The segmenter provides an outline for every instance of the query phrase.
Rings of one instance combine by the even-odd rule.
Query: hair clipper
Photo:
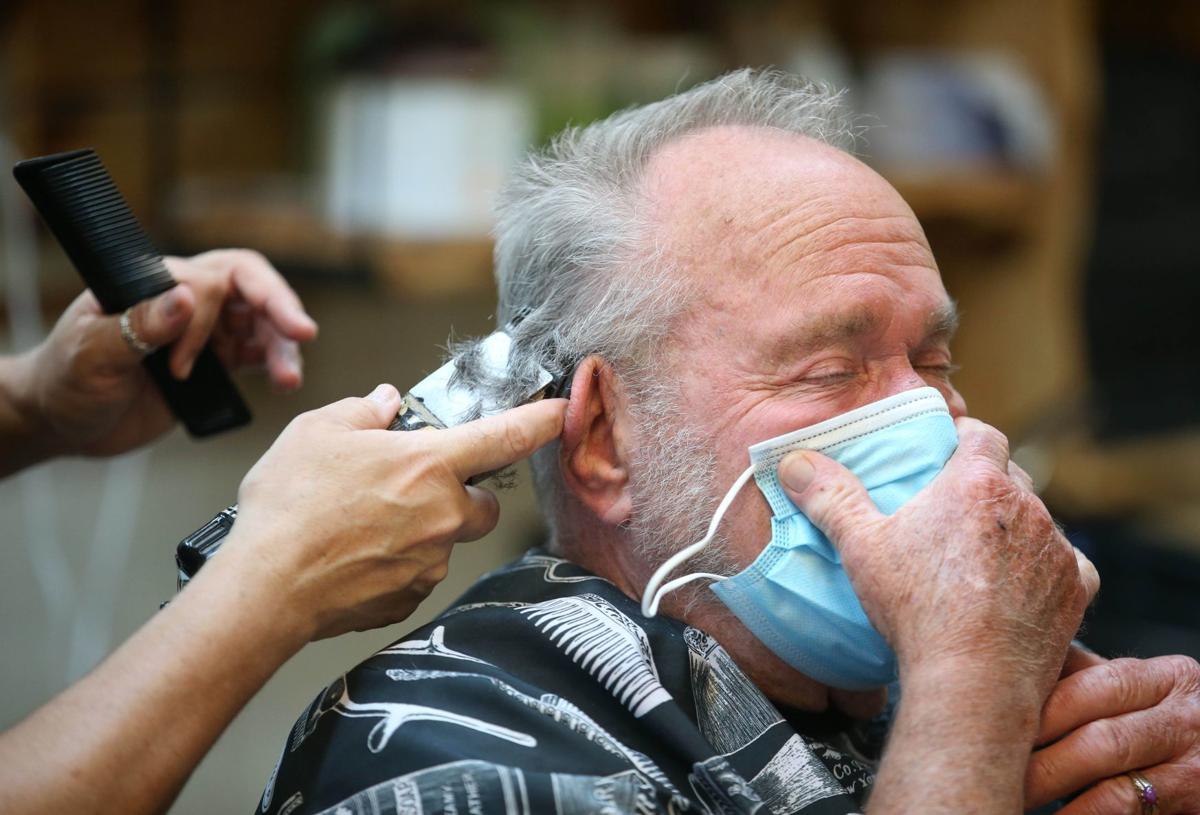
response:
[[[443,365],[403,395],[400,411],[387,429],[401,431],[417,431],[452,427],[480,417],[502,412],[507,406],[491,404],[476,391],[462,383],[458,374],[460,361],[457,357]],[[222,511],[206,524],[181,541],[177,546],[178,588],[182,589],[207,561],[215,555],[236,521],[238,509],[236,504]],[[487,378],[500,381],[506,377],[512,342],[509,332],[516,323],[510,323],[506,328],[493,333],[474,346],[471,352]],[[565,375],[555,375],[539,366],[518,403],[523,404],[566,394],[568,381]],[[483,474],[470,479],[468,483],[478,483],[492,474]]]

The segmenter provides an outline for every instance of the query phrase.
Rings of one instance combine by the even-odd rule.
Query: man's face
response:
[[[691,476],[706,478],[709,497],[719,497],[748,464],[747,448],[754,443],[812,424],[904,390],[927,385],[940,389],[955,416],[965,414],[965,404],[950,382],[954,312],[922,230],[908,206],[884,180],[857,160],[805,137],[760,129],[723,128],[706,131],[668,146],[651,161],[645,191],[654,226],[670,261],[696,286],[699,296],[672,336],[671,364],[661,375],[677,385],[676,411],[683,430],[703,437],[714,454],[712,468]],[[724,560],[739,569],[749,565],[770,540],[770,510],[758,490],[745,489],[723,522]],[[674,549],[691,541],[671,541]]]

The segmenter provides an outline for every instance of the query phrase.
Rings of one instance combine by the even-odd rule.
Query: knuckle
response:
[[[834,508],[844,511],[851,505],[854,492],[851,486],[843,480],[830,480],[814,483],[816,493],[823,496],[826,504]]]
[[[407,465],[413,473],[432,484],[438,485],[436,489],[443,490],[448,486],[457,487],[461,485],[453,463],[448,457],[445,450],[431,445],[431,440],[427,438],[412,439],[416,444],[409,449]],[[413,433],[405,435],[412,436],[432,436],[436,434]]]
[[[448,576],[449,568],[449,562],[444,557],[425,571],[425,579],[434,584],[440,584]]]
[[[422,572],[414,577],[407,575],[402,576],[407,582],[406,594],[414,594],[422,599],[428,596],[437,585],[435,582],[427,577],[426,573]]]
[[[350,408],[357,423],[366,426],[378,425],[378,415],[367,400],[360,398],[352,398]]]
[[[522,424],[514,423],[507,423],[504,429],[504,442],[508,450],[515,455],[520,453],[529,448],[531,438],[530,434]]]
[[[1090,740],[1094,746],[1096,754],[1109,756],[1112,763],[1124,767],[1137,766],[1133,762],[1136,756],[1136,744],[1129,731],[1114,719],[1100,719],[1086,726]]]
[[[1012,514],[1013,523],[1018,524],[1023,536],[1033,541],[1044,542],[1055,540],[1060,537],[1058,529],[1044,504],[1033,494],[1020,489],[1015,483],[1004,475],[997,473],[993,475],[998,496]]]
[[[171,256],[165,256],[163,260],[169,272],[179,281],[191,283],[197,275],[200,265],[198,261],[201,256],[190,258],[186,258]]]
[[[294,417],[288,425],[288,429],[298,432],[306,432],[322,422],[322,417],[319,408],[301,413]]]
[[[973,481],[977,490],[984,495],[995,498],[1003,498],[1017,494],[1014,485],[1006,474],[992,468],[980,468]]]
[[[296,415],[290,420],[279,437],[279,439],[289,438],[295,435],[305,435],[309,430],[313,426],[314,422],[311,411]]]
[[[327,421],[355,425],[372,426],[376,421],[376,414],[371,408],[366,399],[359,397],[346,397],[322,408],[318,408],[299,415],[306,418],[306,423],[315,424]]]
[[[1195,683],[1200,682],[1200,662],[1190,656],[1182,655],[1171,655],[1158,658],[1169,670],[1176,679],[1177,684],[1181,682]]]
[[[1044,503],[1034,494],[1022,492],[1019,496],[1019,506],[1033,536],[1039,540],[1058,540],[1065,544],[1066,542]],[[1074,561],[1073,550],[1063,545],[1064,558]]]
[[[409,590],[417,592],[423,596],[427,595],[447,577],[449,571],[448,552],[439,550],[439,558],[434,562],[417,571],[414,575],[410,573],[409,580]]]
[[[1089,589],[1080,571],[1078,562],[1068,547],[1051,544],[1043,545],[1041,551],[1046,553],[1038,562],[1044,564],[1047,579],[1053,581],[1057,586],[1056,596],[1064,603],[1064,610],[1070,609],[1077,614],[1082,614],[1090,598]]]
[[[441,540],[453,539],[466,524],[467,520],[467,514],[464,507],[460,504],[455,503],[441,510],[436,521],[433,525],[433,529],[436,539]]]
[[[188,282],[195,296],[197,313],[202,314],[216,313],[229,294],[229,286],[225,280],[218,275],[212,274],[207,274],[203,276],[197,276]]]
[[[266,257],[258,250],[251,248],[247,248],[243,247],[232,250],[237,261],[256,263],[266,261]]]
[[[1009,441],[1006,435],[997,429],[986,424],[981,434],[985,445],[991,450],[1002,452],[1004,458],[1008,459],[1010,448]]]
[[[1122,709],[1127,709],[1136,699],[1138,695],[1136,683],[1130,675],[1130,666],[1131,660],[1117,659],[1098,665],[1095,673],[1096,681],[1117,698]]]
[[[1048,785],[1051,780],[1060,774],[1060,769],[1051,752],[1045,751],[1039,751],[1032,756],[1027,768],[1025,785],[1027,798],[1040,798],[1042,790]]]
[[[1087,796],[1087,805],[1081,810],[1086,815],[1109,815],[1109,813],[1140,811],[1141,806],[1133,786],[1125,776],[1119,776],[1105,781],[1095,787],[1093,793]]]
[[[1086,601],[1086,588],[1083,583],[1076,561],[1063,552],[1057,551],[1052,554],[1052,560],[1048,565],[1047,572],[1052,579],[1056,579],[1061,587],[1059,597],[1070,602],[1071,606],[1080,612]]]
[[[1199,744],[1200,742],[1200,665],[1195,658],[1183,655],[1173,655],[1160,658],[1164,663],[1172,678],[1174,692],[1179,694],[1189,701],[1187,717],[1192,723]]]
[[[817,498],[817,505],[807,510],[819,524],[826,527],[826,531],[843,538],[845,531],[852,528],[859,533],[864,527],[867,520],[859,518],[863,514],[856,500],[857,494],[853,486],[844,482],[831,480],[824,482],[818,481],[810,488]]]
[[[1200,812],[1200,760],[1193,758],[1191,762],[1179,767],[1175,785],[1178,790],[1187,792],[1189,800],[1185,803],[1191,807],[1191,813]]]
[[[244,247],[238,247],[221,250],[219,256],[212,258],[227,271],[238,269],[245,270],[266,261],[265,256],[257,250]]]
[[[1073,576],[1075,591],[1073,607],[1078,617],[1082,618],[1100,589],[1100,580],[1093,567],[1087,568],[1088,574],[1081,573],[1078,566]]]
[[[988,427],[981,421],[971,417],[960,417],[955,422],[957,431],[961,441],[971,441],[983,428]]]
[[[971,453],[990,455],[998,451],[1003,452],[1006,459],[1009,451],[1009,443],[1006,435],[994,427],[974,419],[965,419],[960,421],[959,427],[960,443],[966,444]]]
[[[250,469],[241,481],[238,493],[239,495],[239,500],[244,500],[245,497],[254,495],[262,488],[263,478],[259,468],[255,467]]]

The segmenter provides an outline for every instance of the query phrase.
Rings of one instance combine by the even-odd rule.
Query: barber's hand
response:
[[[406,618],[446,575],[453,543],[478,539],[492,530],[498,519],[498,503],[490,491],[463,483],[472,476],[498,469],[525,458],[561,433],[566,400],[547,400],[449,429],[401,432],[385,430],[400,408],[400,395],[391,385],[382,385],[367,398],[349,398],[295,418],[245,478],[239,491],[239,515],[230,537],[197,579],[220,566],[227,574],[271,595],[265,607],[281,609],[306,640],[383,626]]]
[[[199,352],[210,338],[226,365],[265,365],[272,382],[281,389],[298,388],[302,378],[298,343],[316,336],[317,326],[305,312],[296,294],[263,256],[250,250],[217,250],[188,259],[166,258],[166,265],[180,285],[131,309],[130,326],[142,341],[155,347],[173,344],[169,370],[180,379],[187,377]],[[46,340],[30,356],[29,394],[25,401],[36,415],[30,424],[45,434],[47,454],[113,455],[138,447],[165,433],[176,421],[141,363],[143,355],[122,339],[118,315],[104,315],[91,292],[86,290],[67,308]]]
[[[960,446],[936,479],[891,517],[879,512],[856,477],[835,461],[810,451],[792,453],[781,462],[779,475],[793,503],[832,540],[869,618],[897,652],[902,680],[912,670],[989,670],[998,682],[1013,682],[1035,706],[1042,703],[1060,672],[1069,644],[1100,581],[1094,568],[1060,533],[1041,501],[1030,490],[1027,477],[1010,463],[1007,441],[1001,433],[974,419],[956,419]]]
[[[1093,654],[1073,651],[1066,670],[1045,704],[1039,736],[1026,776],[1026,806],[1030,809],[1060,798],[1079,795],[1060,812],[1066,815],[1122,815],[1141,811],[1137,790],[1126,773],[1139,770],[1156,789],[1160,815],[1200,812],[1200,667],[1194,659],[1181,656],[1107,661]]]

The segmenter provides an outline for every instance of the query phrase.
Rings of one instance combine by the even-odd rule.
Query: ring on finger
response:
[[[153,353],[158,348],[146,342],[138,335],[132,325],[131,316],[132,306],[122,313],[119,322],[121,336],[130,348],[139,353],[145,355]]]
[[[1154,786],[1141,772],[1132,771],[1126,774],[1137,791],[1141,815],[1158,815],[1158,795]]]

